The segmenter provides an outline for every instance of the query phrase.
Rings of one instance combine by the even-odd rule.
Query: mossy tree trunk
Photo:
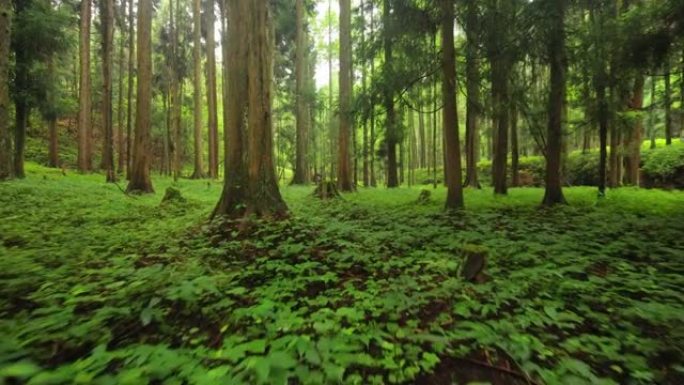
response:
[[[135,132],[135,143],[130,182],[127,191],[137,193],[150,193],[154,192],[150,176],[150,141],[151,119],[152,89],[151,33],[152,15],[152,0],[139,0],[138,4],[137,53],[138,80],[137,85]]]
[[[222,196],[212,216],[242,217],[251,215],[274,218],[286,215],[287,207],[280,194],[278,188],[273,159],[271,100],[272,61],[273,44],[270,27],[270,7],[268,2],[257,2],[250,0],[226,0],[228,22],[228,59],[223,62],[227,66],[228,88],[224,106],[227,110],[226,129],[226,174]]]

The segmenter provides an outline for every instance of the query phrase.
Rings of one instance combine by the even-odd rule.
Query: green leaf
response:
[[[19,378],[24,379],[32,376],[41,371],[40,367],[29,361],[20,361],[0,368],[0,378]]]

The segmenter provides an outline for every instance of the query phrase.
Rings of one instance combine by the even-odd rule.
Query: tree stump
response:
[[[161,203],[163,204],[168,203],[185,203],[186,199],[184,198],[179,190],[173,187],[168,187],[165,192],[165,194],[163,198]]]
[[[486,260],[487,250],[483,247],[471,245],[466,245],[462,250],[465,258],[461,270],[461,276],[467,281],[477,283],[482,283],[486,281],[488,277],[486,276],[484,272],[486,265]]]
[[[431,192],[430,190],[422,189],[416,203],[423,205],[430,203],[431,199]]]
[[[321,181],[318,185],[313,193],[313,197],[314,196],[324,200],[337,198],[341,198],[341,195],[338,190],[334,182],[328,181]]]

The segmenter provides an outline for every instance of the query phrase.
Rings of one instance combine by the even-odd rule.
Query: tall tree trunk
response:
[[[202,117],[202,94],[201,41],[201,0],[193,0],[192,7],[193,5],[193,96],[194,106],[193,110],[194,124],[194,170],[191,179],[200,179],[204,177],[203,168]]]
[[[169,10],[170,14],[170,19],[172,60],[170,100],[171,115],[172,147],[172,164],[174,181],[178,181],[182,172],[182,161],[181,130],[181,99],[182,95],[179,83],[181,81],[179,72],[178,53],[178,19],[180,16],[180,0],[176,0],[175,6],[173,0],[170,0]],[[174,9],[178,11],[174,18]]]
[[[625,141],[627,149],[627,154],[625,157],[625,174],[624,176],[625,184],[630,185],[639,186],[640,153],[642,141],[643,123],[643,119],[641,115],[641,109],[643,108],[644,92],[644,86],[645,80],[643,75],[639,74],[635,80],[632,98],[630,105],[631,109],[637,111],[637,116],[631,131],[626,137]]]
[[[466,7],[466,84],[467,91],[466,114],[466,177],[464,185],[476,188],[482,188],[479,182],[477,164],[479,160],[479,122],[481,113],[480,100],[480,74],[478,54],[479,39],[478,24],[477,5],[475,0],[468,0]]]
[[[608,187],[613,188],[618,187],[619,169],[619,149],[620,145],[619,136],[619,130],[616,119],[612,119],[609,126],[609,137],[610,149],[608,157],[609,166],[608,167]],[[615,96],[616,88],[611,87],[613,100],[618,100]]]
[[[494,138],[493,143],[492,179],[495,194],[499,194],[503,195],[507,194],[507,160],[509,120],[509,89],[508,82],[510,71],[508,71],[508,64],[504,62],[504,58],[497,58],[492,61],[492,86],[493,102],[496,126],[494,127],[493,134]]]
[[[50,88],[48,89],[47,96],[47,103],[49,103],[50,113],[46,115],[48,126],[49,145],[48,154],[48,166],[54,168],[59,167],[58,140],[57,117],[56,102],[55,95]],[[53,56],[48,59],[48,64],[47,69],[50,82],[56,82],[55,59]]]
[[[665,131],[666,145],[672,145],[672,120],[671,105],[672,103],[671,92],[670,69],[669,58],[666,58],[664,62],[664,71],[665,83],[664,98],[665,112]]]
[[[308,158],[308,153],[310,113],[307,91],[307,46],[308,40],[306,36],[306,24],[307,15],[304,0],[296,0],[296,46],[295,65],[296,87],[296,156],[293,184],[308,184],[310,180]]]
[[[396,124],[396,115],[394,103],[394,93],[390,85],[386,84],[384,92],[384,105],[386,112],[386,136],[387,162],[387,187],[392,188],[398,187],[398,183],[396,149],[398,138],[398,134]],[[392,22],[391,9],[391,0],[383,0],[383,22],[384,30],[383,34],[384,44],[384,72],[386,77],[391,77],[393,70],[393,47],[391,26]]]
[[[426,130],[425,113],[421,110],[424,108],[423,101],[423,96],[422,92],[418,92],[419,101],[418,106],[421,111],[418,114],[418,140],[419,154],[418,156],[419,164],[418,168],[423,169],[428,168],[427,155],[427,137]]]
[[[122,13],[120,27],[120,37],[118,71],[119,76],[118,87],[117,130],[117,147],[118,151],[117,174],[123,173],[125,166],[125,145],[124,122],[124,73],[125,51],[125,37],[123,25],[125,24],[126,10],[126,1],[122,1],[121,8]]]
[[[354,187],[351,174],[350,147],[350,134],[352,123],[351,109],[352,95],[352,52],[351,29],[351,0],[340,0],[340,47],[339,102],[340,107],[339,120],[339,125],[337,181],[339,191],[353,191]]]
[[[512,187],[520,187],[520,180],[519,159],[520,153],[519,149],[518,126],[518,114],[517,109],[514,102],[511,105],[510,117],[511,117],[510,131],[511,139],[511,183]]]
[[[369,158],[370,187],[377,187],[377,181],[375,169],[375,160],[376,156],[375,147],[376,138],[375,129],[375,98],[371,99],[370,114],[370,129]],[[371,3],[370,16],[370,35],[373,36],[375,32],[375,13],[374,11],[375,7],[373,3]],[[375,68],[375,60],[370,60],[371,74],[374,74]]]
[[[445,166],[447,181],[447,191],[446,208],[450,210],[462,209],[464,205],[462,182],[461,160],[456,97],[456,59],[454,41],[454,3],[450,0],[440,0],[441,7],[442,65],[443,77],[442,81],[443,115],[443,124],[446,140],[446,161]]]
[[[226,148],[227,159],[226,166],[226,177],[222,197],[214,212],[213,216],[245,216],[280,217],[286,215],[287,208],[279,192],[274,168],[273,156],[271,100],[272,61],[273,43],[269,26],[270,19],[268,2],[257,2],[250,0],[227,0],[229,48],[228,73],[229,115],[229,124],[225,131],[229,139]]]
[[[208,0],[206,12],[207,28],[206,38],[207,52],[206,58],[207,60],[207,67],[206,71],[207,77],[207,97],[208,119],[209,141],[209,177],[213,179],[218,178],[219,160],[218,125],[217,100],[216,64],[215,51],[215,13],[214,0]]]
[[[150,143],[151,119],[152,89],[151,33],[152,15],[152,0],[138,0],[137,50],[137,59],[138,75],[136,105],[135,134],[135,143],[130,182],[126,191],[138,193],[153,193],[154,191],[150,177],[150,158],[151,154]]]
[[[112,104],[113,100],[112,79],[113,67],[112,62],[114,46],[113,44],[114,4],[114,0],[100,0],[100,6],[102,41],[102,49],[103,57],[102,61],[103,81],[103,90],[102,115],[104,136],[103,149],[103,164],[106,174],[106,182],[115,182],[116,178],[114,164],[114,144],[113,113]]]
[[[565,203],[565,199],[562,190],[561,167],[563,132],[562,128],[563,122],[563,109],[566,92],[566,69],[567,65],[565,51],[565,0],[558,0],[553,3],[551,19],[554,21],[552,25],[548,42],[548,50],[550,62],[550,90],[548,104],[548,116],[545,181],[545,195],[543,199],[543,205],[550,206]]]
[[[599,131],[599,146],[600,150],[599,165],[599,183],[598,188],[600,197],[605,196],[607,172],[607,147],[608,125],[608,102],[606,98],[605,75],[604,71],[600,71],[596,84],[596,90],[598,109]]]
[[[133,134],[132,130],[133,122],[133,104],[134,96],[133,92],[135,73],[135,63],[134,59],[135,55],[135,43],[134,39],[135,33],[133,5],[133,0],[129,0],[128,29],[128,84],[127,88],[128,92],[127,99],[127,111],[126,134],[126,176],[127,180],[131,180],[131,176],[133,157]]]
[[[0,0],[0,181],[9,179],[13,177],[12,156],[12,144],[9,120],[10,97],[9,94],[9,66],[11,38],[12,6],[11,0]]]
[[[48,166],[54,168],[59,167],[58,142],[57,120],[56,117],[51,117],[48,121],[49,143],[49,149]]]
[[[79,92],[79,107],[78,130],[78,169],[82,172],[87,172],[92,170],[91,155],[91,91],[90,68],[90,40],[91,18],[91,0],[82,0],[80,7],[80,29],[79,52],[80,61]]]

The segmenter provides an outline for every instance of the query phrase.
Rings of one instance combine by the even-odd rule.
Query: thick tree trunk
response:
[[[207,75],[207,97],[208,119],[209,141],[209,177],[213,179],[218,178],[219,162],[218,116],[217,109],[217,92],[215,46],[215,19],[214,0],[208,0],[206,12],[207,28],[206,38],[207,52],[207,67],[206,71]]]
[[[117,174],[123,173],[125,166],[125,145],[124,122],[124,73],[125,51],[125,38],[123,25],[126,14],[126,2],[122,0],[121,9],[122,11],[121,20],[119,53],[118,74],[119,74],[118,89],[117,128],[117,147],[118,151],[117,168]]]
[[[492,171],[492,180],[495,194],[503,195],[507,194],[507,165],[509,118],[509,90],[508,81],[510,72],[507,65],[502,58],[497,58],[492,61],[492,89],[494,110],[496,126],[494,128]]]
[[[445,163],[447,191],[446,208],[451,211],[464,208],[459,131],[456,97],[456,59],[454,41],[454,3],[450,0],[440,0],[442,16],[441,26],[442,46],[442,95],[444,107],[443,112],[443,124],[446,141],[446,163]]]
[[[481,113],[480,100],[480,79],[478,53],[478,24],[477,5],[475,0],[468,0],[466,7],[466,84],[467,91],[466,114],[466,178],[463,186],[481,188],[478,176],[477,164],[479,160],[479,122]]]
[[[345,192],[354,191],[354,186],[352,180],[350,154],[350,134],[352,123],[351,109],[352,95],[352,52],[351,29],[351,0],[340,0],[340,47],[339,102],[340,108],[339,121],[337,181],[337,186],[340,191]]]
[[[267,2],[255,2],[251,0],[227,0],[229,51],[228,60],[224,61],[228,67],[228,78],[232,80],[228,84],[227,102],[228,116],[226,151],[226,177],[222,196],[212,216],[224,216],[237,217],[254,215],[264,217],[280,217],[286,215],[287,208],[279,192],[274,168],[273,155],[271,108],[272,53],[273,49],[270,28],[269,6]]]
[[[193,14],[193,97],[194,147],[194,170],[191,179],[200,179],[204,177],[203,169],[202,106],[201,102],[202,98],[201,38],[201,0],[193,0],[192,4]]]
[[[398,136],[396,124],[396,115],[394,103],[394,94],[389,85],[385,85],[384,96],[384,104],[386,112],[386,136],[387,162],[387,187],[392,188],[398,187],[399,183],[398,178],[396,151]],[[383,0],[383,19],[384,31],[383,35],[384,43],[384,70],[385,76],[391,76],[393,65],[393,52],[391,30],[391,0]]]
[[[295,65],[296,87],[296,154],[293,184],[306,184],[310,183],[309,167],[308,162],[308,153],[310,113],[307,91],[307,52],[306,23],[307,16],[304,0],[296,0],[296,46]]]
[[[91,18],[91,0],[82,0],[80,7],[80,29],[79,52],[80,71],[79,82],[79,107],[78,130],[78,169],[82,172],[87,172],[92,170],[91,155],[91,93],[90,67],[90,40]]]
[[[104,136],[103,147],[103,159],[102,161],[106,175],[106,182],[115,182],[116,178],[114,164],[114,145],[113,112],[112,105],[113,99],[112,80],[113,64],[112,66],[113,48],[114,0],[101,0],[100,4],[102,43],[102,48],[103,58],[102,62],[103,80],[103,90],[102,115]]]
[[[9,179],[13,177],[12,156],[12,144],[9,120],[10,97],[9,94],[9,66],[11,38],[12,6],[11,0],[0,0],[0,181]]]
[[[138,0],[137,56],[138,78],[137,86],[134,153],[131,171],[131,178],[127,190],[136,193],[153,193],[154,191],[150,177],[150,142],[151,120],[152,88],[151,34],[152,14],[152,0]]]
[[[630,105],[631,109],[637,111],[638,115],[635,121],[631,131],[626,137],[625,141],[627,149],[627,154],[625,157],[625,171],[624,180],[626,185],[639,186],[640,152],[641,150],[643,126],[643,119],[640,112],[643,107],[644,95],[644,86],[645,80],[643,75],[638,75],[635,81],[632,98]]]
[[[545,181],[545,195],[543,199],[543,205],[550,206],[566,203],[562,190],[561,168],[563,129],[563,109],[566,91],[566,77],[565,32],[564,24],[565,20],[565,0],[557,0],[553,6],[552,20],[554,20],[548,43],[548,50],[550,62],[550,90],[548,104],[548,116]]]

